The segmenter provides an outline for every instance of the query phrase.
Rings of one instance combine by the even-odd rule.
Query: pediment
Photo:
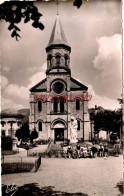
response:
[[[82,84],[82,83],[71,77],[70,79],[71,83],[70,87],[71,91],[76,90],[86,90],[87,92],[88,87]]]
[[[46,92],[47,86],[47,79],[46,78],[44,79],[30,89],[31,92]]]

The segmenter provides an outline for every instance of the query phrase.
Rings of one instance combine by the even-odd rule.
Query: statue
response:
[[[16,135],[16,131],[14,130],[13,140],[12,145],[13,150],[16,150],[17,148],[17,144],[18,140],[16,136],[14,135]]]
[[[73,143],[77,143],[77,120],[73,117],[71,117],[71,126],[70,127],[71,131],[71,135],[70,142]]]

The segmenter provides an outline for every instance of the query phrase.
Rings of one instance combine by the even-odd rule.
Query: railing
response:
[[[39,157],[35,162],[35,172],[37,172],[41,164],[41,154]]]
[[[2,171],[3,175],[5,173],[10,173],[25,172],[37,172],[41,164],[41,155],[37,158],[27,157],[15,156],[17,157],[5,156],[1,156]]]
[[[26,163],[30,162],[34,163],[35,161],[34,159],[33,161],[31,157],[25,157],[17,156],[13,157],[10,155],[11,156],[6,156],[2,155],[1,157],[1,161],[2,165],[4,163],[18,163],[16,162],[21,163]]]

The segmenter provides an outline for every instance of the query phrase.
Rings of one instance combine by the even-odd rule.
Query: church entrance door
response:
[[[55,141],[64,141],[64,128],[55,128]]]

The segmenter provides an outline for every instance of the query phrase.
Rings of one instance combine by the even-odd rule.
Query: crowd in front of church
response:
[[[88,146],[87,144],[84,144],[82,147],[78,142],[76,146],[68,145],[70,146],[68,146],[66,154],[68,158],[89,158],[87,157],[91,158],[100,157],[100,158],[104,157],[108,157],[110,155],[110,151],[107,143],[101,143],[98,145],[97,145],[94,143],[92,143],[92,146]],[[121,143],[119,142],[115,144],[114,143],[113,150],[114,153],[112,154],[115,156],[119,156],[117,155],[121,154]]]

